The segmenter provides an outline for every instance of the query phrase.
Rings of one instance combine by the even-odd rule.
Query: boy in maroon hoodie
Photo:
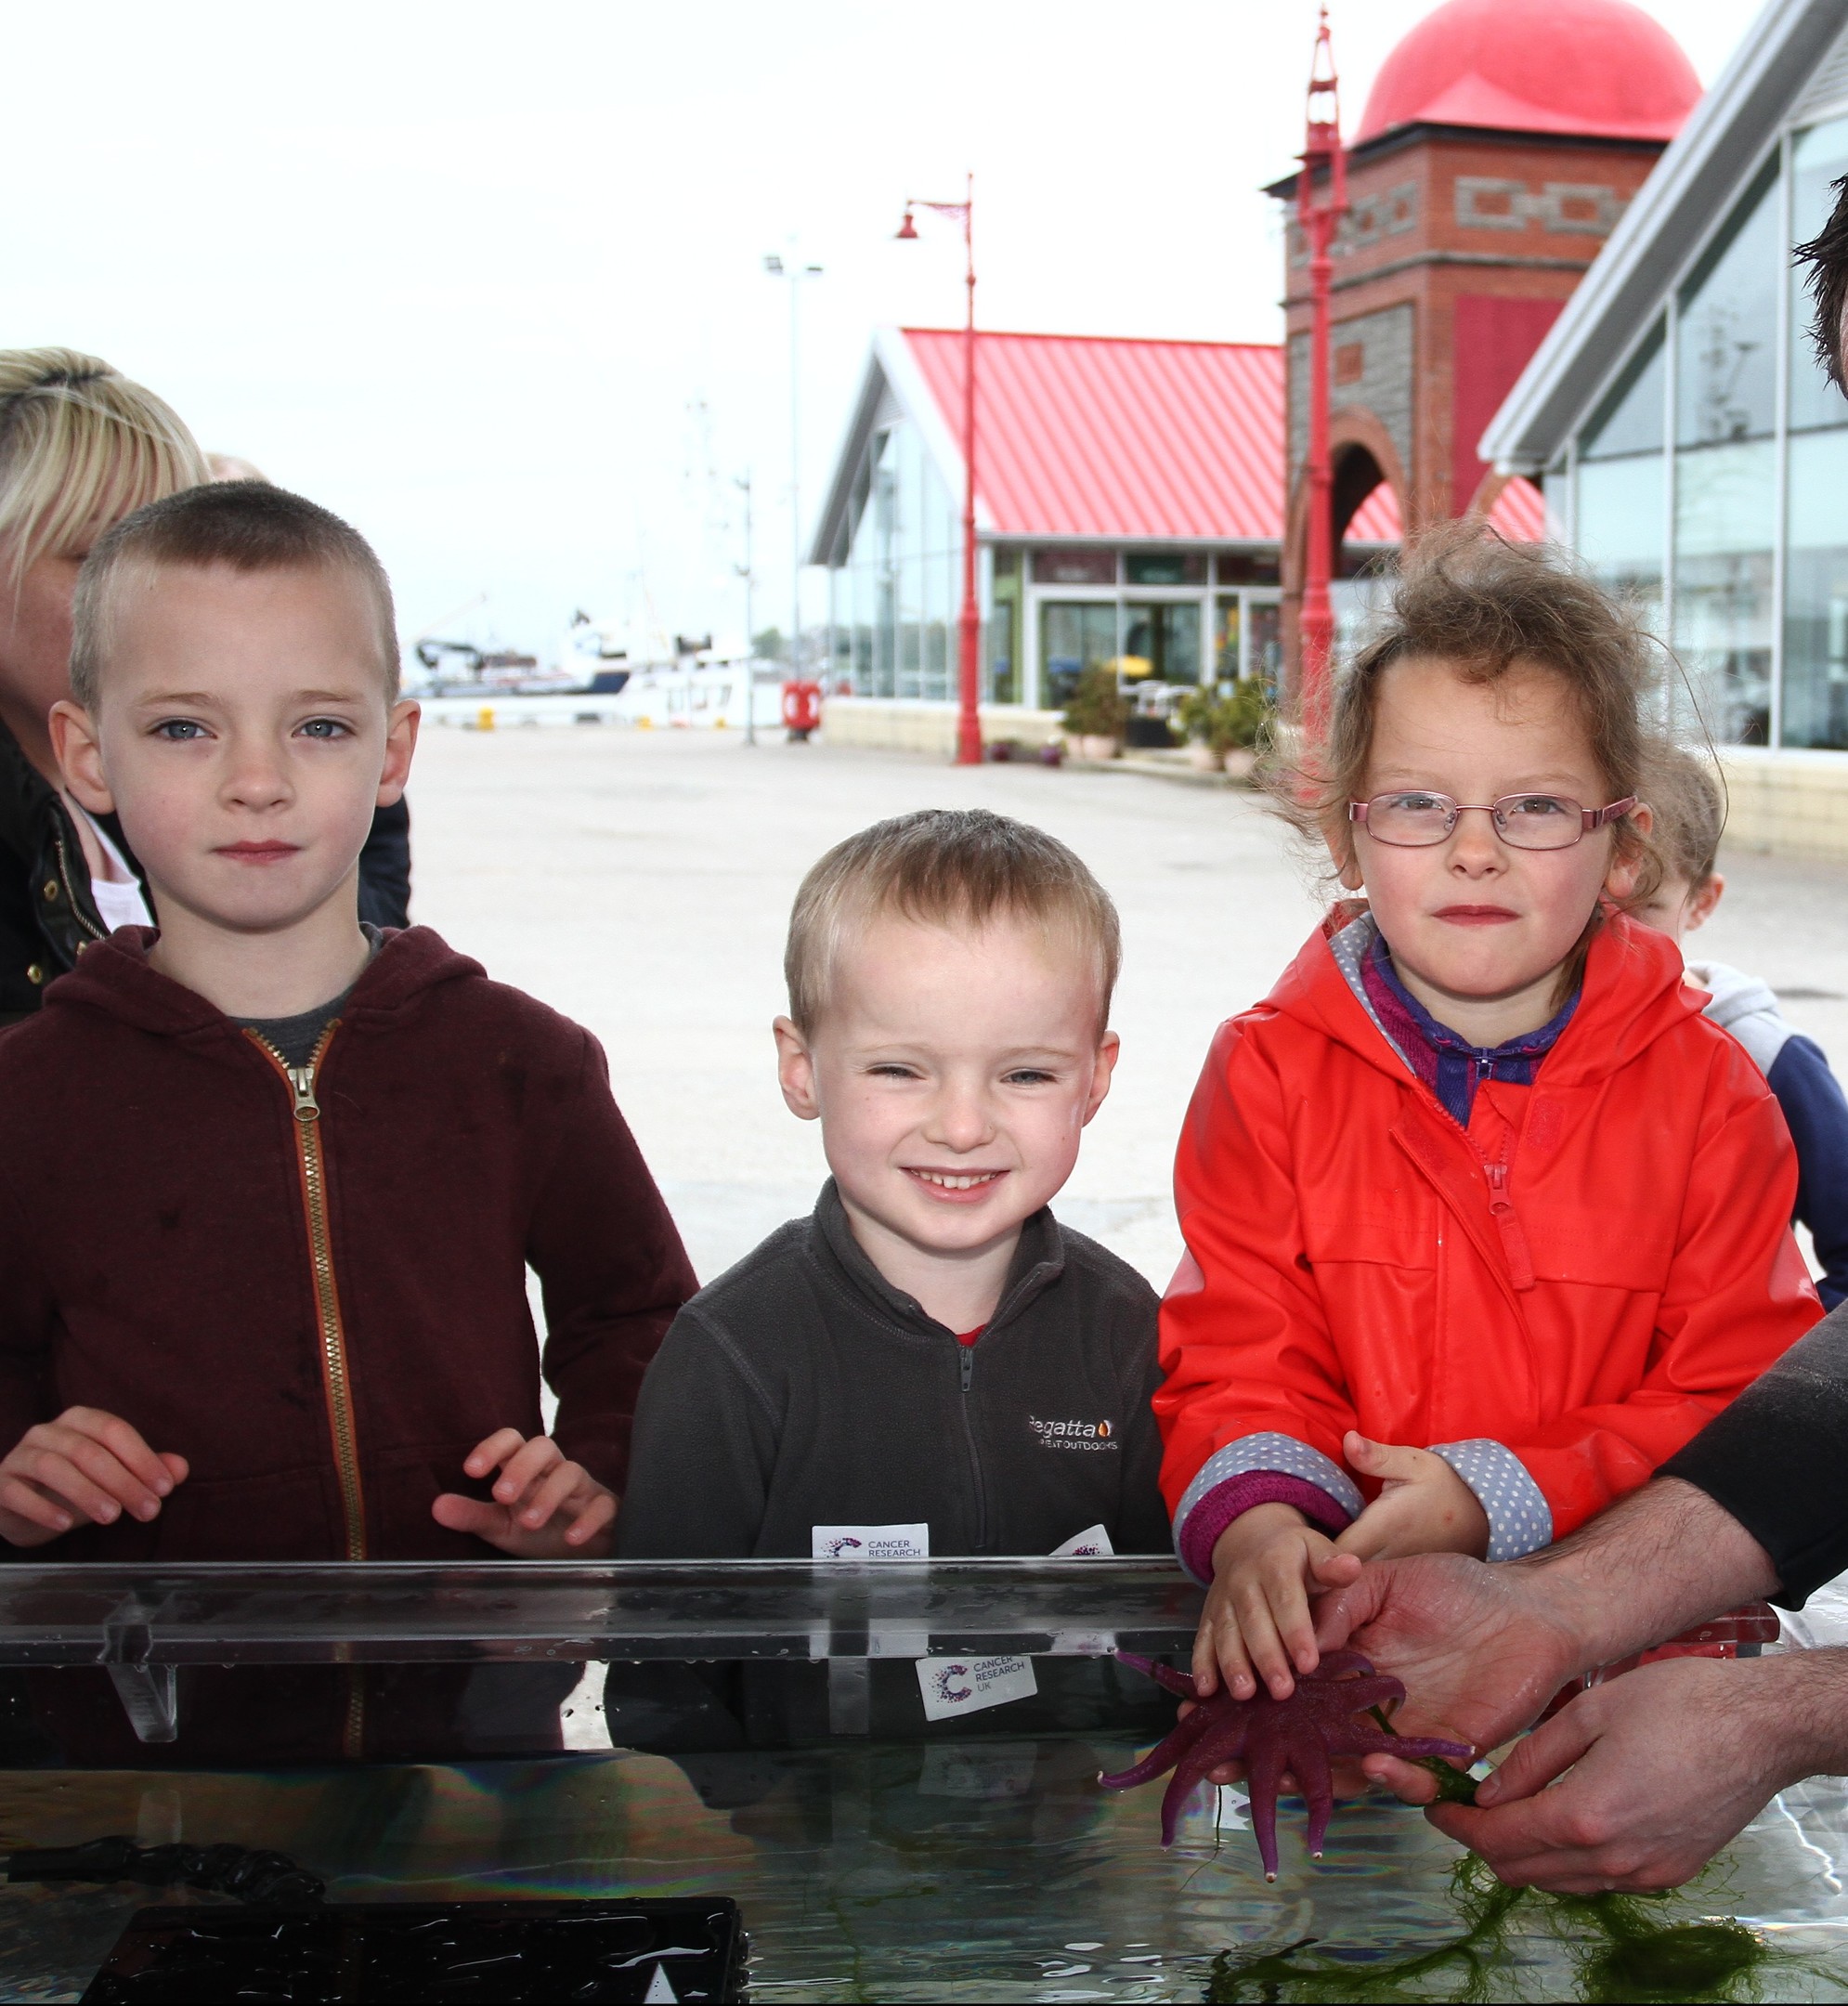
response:
[[[264,1560],[557,1557],[607,1554],[641,1374],[694,1281],[671,1220],[614,1103],[596,1041],[420,928],[381,935],[358,921],[356,863],[375,809],[401,794],[416,740],[417,705],[400,699],[390,588],[365,541],[324,509],[271,487],[247,482],[189,490],[138,511],[97,542],[78,586],[71,700],[55,706],[51,729],[71,791],[92,813],[116,812],[151,883],[160,931],[127,927],[91,946],[36,1016],[0,1039],[0,1539],[53,1558]],[[419,1752],[471,1745],[460,1723],[493,1707],[459,1670],[200,1672],[183,1682],[178,1758]],[[525,1293],[528,1262],[542,1280],[549,1330],[543,1370],[561,1402],[553,1437],[540,1418],[540,1363]],[[122,1739],[110,1703],[80,1726],[57,1705],[66,1744]]]

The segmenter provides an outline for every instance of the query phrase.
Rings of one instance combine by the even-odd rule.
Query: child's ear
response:
[[[1114,1067],[1120,1052],[1120,1037],[1114,1031],[1106,1031],[1100,1041],[1095,1054],[1093,1074],[1083,1119],[1087,1126],[1108,1094]]]
[[[1605,881],[1604,892],[1614,902],[1620,905],[1634,893],[1646,858],[1640,850],[1628,853],[1614,839],[1611,863]],[[1647,803],[1640,802],[1630,811],[1626,820],[1638,837],[1646,840],[1653,831],[1654,813]]]
[[[71,699],[59,699],[48,713],[48,727],[54,752],[70,792],[82,807],[93,814],[112,814],[115,804],[103,770],[97,727],[88,710]]]
[[[395,804],[400,799],[407,785],[421,719],[421,707],[415,700],[402,699],[388,713],[384,760],[375,805],[382,807]]]
[[[1697,928],[1711,917],[1724,894],[1725,880],[1723,875],[1714,872],[1689,896],[1684,918],[1684,927],[1686,931]]]
[[[800,1119],[812,1120],[819,1118],[820,1109],[814,1083],[813,1056],[807,1040],[788,1016],[778,1016],[773,1023],[773,1033],[777,1046],[779,1084],[787,1105]]]
[[[1323,821],[1321,832],[1342,887],[1351,892],[1362,892],[1365,888],[1351,831],[1353,825],[1347,820],[1332,820]]]

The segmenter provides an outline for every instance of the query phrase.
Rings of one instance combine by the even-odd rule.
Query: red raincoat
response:
[[[1704,1017],[1669,939],[1615,917],[1592,942],[1580,1006],[1529,1088],[1484,1083],[1466,1134],[1396,1054],[1339,968],[1329,944],[1351,908],[1313,935],[1269,998],[1217,1032],[1181,1135],[1176,1172],[1178,1213],[1189,1253],[1161,1313],[1163,1490],[1172,1514],[1214,1452],[1259,1433],[1289,1436],[1341,1465],[1344,1430],[1419,1447],[1485,1437],[1511,1450],[1542,1492],[1559,1538],[1650,1475],[1818,1319],[1821,1308],[1789,1230],[1798,1174],[1778,1105],[1746,1050]]]

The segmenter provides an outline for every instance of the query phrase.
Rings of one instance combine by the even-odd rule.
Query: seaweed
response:
[[[1476,1855],[1463,1857],[1452,1871],[1451,1895],[1464,1928],[1452,1938],[1398,1958],[1379,1958],[1360,1950],[1321,1952],[1316,1938],[1217,1954],[1204,1996],[1211,2002],[1265,2002],[1265,2006],[1316,2006],[1316,2002],[1536,2000],[1559,1996],[1522,1949],[1522,1940],[1542,1931],[1565,1946],[1573,1967],[1574,1999],[1605,2006],[1655,2006],[1655,2002],[1755,2001],[1768,1997],[1765,1986],[1774,1977],[1802,1974],[1840,1986],[1845,1974],[1826,1960],[1779,1949],[1735,1918],[1692,1915],[1675,1902],[1675,1893],[1568,1895],[1504,1885]]]

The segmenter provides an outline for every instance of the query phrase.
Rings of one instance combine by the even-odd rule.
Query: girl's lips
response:
[[[904,1173],[934,1201],[953,1205],[970,1205],[981,1202],[1008,1173],[1004,1170],[951,1171],[924,1167],[906,1166]]]
[[[300,846],[278,841],[265,842],[242,842],[220,847],[215,853],[241,860],[266,861],[278,859],[296,854]]]
[[[1446,922],[1467,926],[1492,925],[1515,921],[1519,916],[1509,909],[1490,905],[1453,905],[1437,910],[1436,918]]]

